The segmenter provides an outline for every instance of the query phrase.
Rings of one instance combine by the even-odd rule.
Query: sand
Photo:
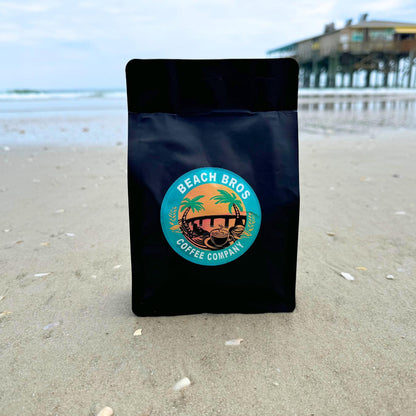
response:
[[[290,314],[234,315],[201,315],[170,317],[138,318],[130,310],[130,278],[125,142],[105,145],[25,145],[0,148],[0,312],[11,312],[0,317],[0,414],[11,416],[38,415],[96,415],[103,406],[110,406],[118,416],[185,416],[368,415],[416,415],[415,377],[416,215],[416,130],[353,131],[310,134],[301,123],[301,208],[296,311]],[[192,384],[176,392],[173,385],[186,376]],[[87,118],[74,125],[73,135],[89,125]],[[225,346],[227,340],[242,338],[241,345]],[[341,271],[355,276],[354,282],[342,278]],[[30,135],[33,120],[22,127]],[[132,335],[140,328],[142,335]]]

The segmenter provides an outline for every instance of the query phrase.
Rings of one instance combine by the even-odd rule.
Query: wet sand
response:
[[[336,117],[324,112],[321,122],[310,116],[320,129],[305,129],[309,114],[300,114],[300,139],[301,208],[297,286],[297,308],[292,314],[237,315],[207,315],[149,318],[138,318],[131,313],[125,138],[119,125],[107,145],[81,144],[78,139],[63,146],[40,144],[32,138],[57,135],[61,127],[56,118],[35,121],[19,118],[0,122],[2,131],[9,129],[8,142],[0,148],[0,314],[0,329],[1,415],[96,415],[103,406],[112,406],[116,415],[250,416],[303,415],[389,415],[412,416],[416,413],[415,387],[416,207],[416,129],[360,128],[351,123],[351,131],[337,131]],[[75,118],[65,123],[63,134],[100,136],[100,125],[108,127],[108,119]],[[13,145],[12,135],[31,135],[31,145]],[[174,383],[187,376],[192,384],[178,392],[173,390]],[[240,346],[224,346],[227,339],[243,338]],[[354,282],[342,278],[341,271],[355,276]],[[141,327],[142,335],[132,336]]]

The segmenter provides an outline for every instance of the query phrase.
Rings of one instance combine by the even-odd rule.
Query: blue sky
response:
[[[265,57],[267,50],[290,42],[321,33],[325,24],[334,21],[337,27],[341,27],[347,18],[357,19],[362,12],[369,12],[369,20],[387,20],[416,22],[416,2],[412,0],[295,0],[291,1],[273,0],[120,0],[116,1],[94,0],[44,0],[40,1],[0,0],[0,90],[19,88],[55,89],[60,88],[124,88],[124,66],[130,58],[244,58]]]

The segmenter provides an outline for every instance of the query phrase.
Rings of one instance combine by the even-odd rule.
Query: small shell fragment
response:
[[[329,231],[328,231],[325,233],[329,236],[335,236],[335,232]]]
[[[365,267],[363,267],[359,266],[361,267],[356,267],[356,270],[361,270],[365,271],[368,269]]]
[[[39,244],[42,246],[47,246],[51,243],[47,242],[43,242]]]
[[[58,322],[54,322],[47,325],[43,327],[43,330],[48,330],[52,328],[56,327],[60,325],[60,324],[59,320]]]
[[[394,280],[396,278],[392,275],[390,274],[386,276],[386,279],[390,280]]]
[[[341,272],[340,274],[343,278],[347,280],[352,281],[354,280],[354,277],[350,274],[346,272]]]
[[[141,336],[142,334],[142,329],[140,328],[136,330],[133,334],[133,336]]]
[[[227,346],[236,346],[240,345],[243,340],[244,339],[239,338],[238,339],[234,339],[226,341],[225,344]]]
[[[73,237],[76,235],[73,233],[66,233],[65,232],[66,236]]]
[[[122,266],[120,264],[118,265],[116,265],[112,268],[114,269],[118,269]]]
[[[38,273],[34,274],[34,277],[41,277],[46,276],[50,274],[50,272],[45,272],[47,273]]]
[[[99,416],[112,416],[114,413],[113,409],[107,406],[100,410],[100,412],[96,415]]]
[[[406,212],[404,211],[397,211],[396,210],[395,215],[406,215]]]
[[[6,296],[0,296],[0,301],[2,301],[5,297]]]
[[[12,313],[13,312],[8,311],[4,311],[0,313],[0,319]]]
[[[173,390],[178,391],[184,388],[189,386],[191,383],[191,382],[188,377],[185,377],[180,380],[174,385]]]
[[[58,214],[60,213],[64,213],[66,211],[63,209],[59,209],[54,212]]]
[[[4,229],[3,232],[6,233],[10,232],[12,230],[8,229]]]

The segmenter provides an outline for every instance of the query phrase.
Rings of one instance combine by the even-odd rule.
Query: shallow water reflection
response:
[[[308,132],[314,133],[318,133],[324,130],[328,130],[351,132],[359,132],[364,128],[368,129],[374,127],[416,129],[416,97],[397,98],[353,97],[321,98],[303,97],[299,97],[299,126]]]

